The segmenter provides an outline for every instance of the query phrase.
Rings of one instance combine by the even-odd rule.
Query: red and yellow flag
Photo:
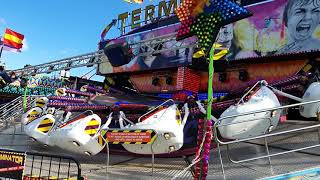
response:
[[[23,42],[24,37],[25,36],[21,34],[7,28],[5,31],[5,33],[3,37],[3,44],[6,46],[8,46],[15,49],[21,49],[23,45],[22,40]]]

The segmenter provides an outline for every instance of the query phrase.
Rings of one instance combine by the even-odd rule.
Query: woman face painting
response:
[[[230,48],[232,39],[233,39],[233,26],[232,24],[228,24],[230,25],[223,26],[220,30],[219,34],[217,38],[217,42],[222,44],[228,48]]]

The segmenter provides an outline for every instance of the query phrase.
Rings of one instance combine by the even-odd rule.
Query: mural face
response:
[[[253,6],[247,8],[253,13],[252,17],[239,21],[233,24],[233,32],[228,59],[230,60],[234,60],[246,58],[272,55],[286,53],[294,53],[315,50],[319,49],[320,45],[320,0],[276,0]],[[226,28],[221,28],[219,36],[224,34]],[[222,38],[217,37],[217,41],[223,41]]]
[[[233,36],[233,24],[229,24],[229,25],[224,26],[221,28],[216,40],[217,43],[218,41],[218,43],[223,45],[224,47],[229,48],[231,47]]]
[[[312,36],[316,28],[319,24],[320,20],[320,1],[316,0],[301,0],[295,1],[289,0],[286,6],[284,13],[284,17],[287,17],[285,22],[288,32],[288,45],[293,44],[291,48],[287,50],[293,52],[293,48],[298,50],[302,49],[307,50],[318,45],[320,41]]]

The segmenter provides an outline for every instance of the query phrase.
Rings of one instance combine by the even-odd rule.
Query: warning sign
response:
[[[103,131],[102,134],[105,139],[109,142],[115,144],[151,144],[154,140],[156,136],[156,133],[152,130],[124,130],[112,129],[108,129],[110,130]]]
[[[23,174],[25,158],[26,155],[23,153],[19,153],[3,151],[0,151],[0,179],[3,178],[17,179],[21,179]]]

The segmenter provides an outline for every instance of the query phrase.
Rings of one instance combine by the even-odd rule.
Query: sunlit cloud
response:
[[[73,54],[77,53],[77,50],[76,49],[66,48],[67,49],[63,49],[59,51],[59,54],[64,55]]]
[[[6,25],[7,23],[5,19],[4,18],[0,18],[0,27],[2,25]]]
[[[21,51],[24,52],[29,50],[29,46],[26,38],[24,38],[23,42],[22,40],[23,45]]]

